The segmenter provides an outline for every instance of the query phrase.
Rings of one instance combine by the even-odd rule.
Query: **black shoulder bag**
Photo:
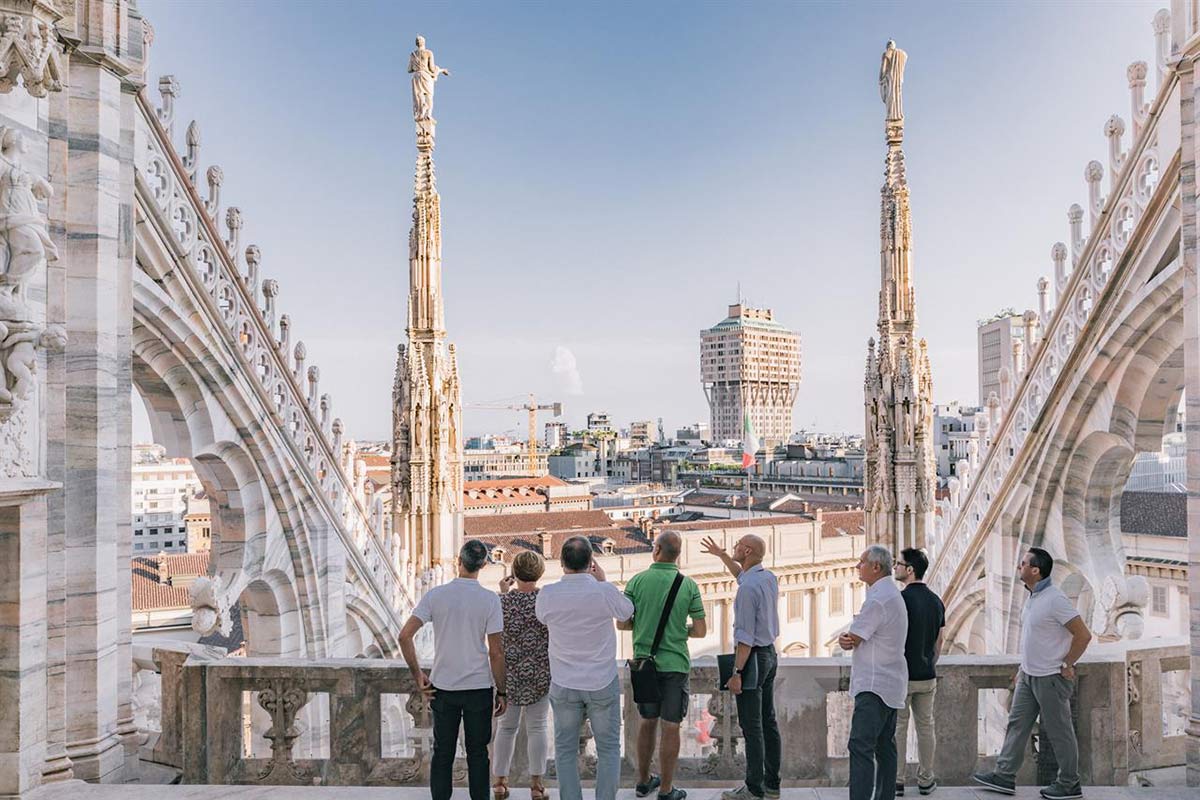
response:
[[[662,640],[671,610],[684,578],[683,574],[678,572],[667,596],[648,657],[628,659],[627,663],[630,671],[630,678],[635,702],[641,704],[651,704],[660,702],[661,698],[655,656]]]

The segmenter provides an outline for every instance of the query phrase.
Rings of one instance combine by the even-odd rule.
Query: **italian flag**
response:
[[[754,432],[753,427],[749,413],[747,410],[744,414],[743,449],[742,462],[743,469],[748,470],[756,464],[756,454],[759,448],[759,442]]]

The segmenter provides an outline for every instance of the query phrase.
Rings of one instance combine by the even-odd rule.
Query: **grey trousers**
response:
[[[1041,729],[1051,742],[1058,765],[1057,785],[1068,788],[1078,784],[1078,747],[1071,716],[1070,698],[1074,688],[1073,682],[1059,675],[1032,677],[1019,672],[1011,707],[1004,743],[997,760],[996,774],[1014,780],[1023,761],[1026,744],[1040,713]]]

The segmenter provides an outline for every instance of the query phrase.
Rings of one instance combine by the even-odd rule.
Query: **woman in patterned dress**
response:
[[[510,795],[507,781],[518,731],[523,721],[525,727],[529,765],[531,800],[549,800],[542,780],[549,752],[550,741],[548,727],[550,673],[548,653],[549,631],[535,616],[535,605],[538,592],[537,584],[545,569],[543,558],[535,551],[521,551],[512,562],[512,573],[500,582],[504,627],[503,637],[507,674],[508,708],[499,720],[493,750],[494,794],[496,800],[504,800]]]

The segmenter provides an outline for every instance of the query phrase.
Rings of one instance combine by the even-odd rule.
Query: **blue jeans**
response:
[[[560,800],[581,800],[582,794],[578,765],[581,730],[585,717],[590,720],[597,753],[596,800],[615,800],[620,776],[620,750],[621,708],[619,678],[615,678],[608,687],[595,691],[584,691],[564,688],[552,683],[549,694],[554,717],[555,760]]]

